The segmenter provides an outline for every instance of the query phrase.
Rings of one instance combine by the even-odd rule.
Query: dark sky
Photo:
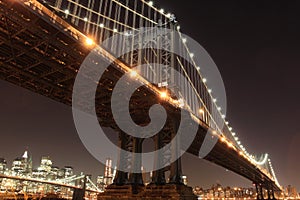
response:
[[[300,145],[300,129],[299,125],[300,105],[300,77],[300,24],[300,1],[256,1],[250,0],[240,1],[190,0],[186,1],[172,0],[156,0],[155,3],[166,10],[175,13],[184,33],[198,41],[208,52],[214,60],[220,71],[227,91],[227,115],[230,122],[249,151],[255,154],[269,153],[279,180],[282,185],[292,184],[300,190]],[[0,119],[1,134],[0,155],[10,161],[21,154],[27,146],[33,155],[35,167],[42,155],[49,155],[57,166],[73,165],[77,171],[83,171],[87,173],[98,174],[103,172],[102,165],[85,150],[78,137],[72,119],[71,108],[0,80],[0,108],[1,112]],[[223,185],[231,185],[252,186],[250,182],[239,176],[190,155],[184,155],[183,160],[184,173],[188,176],[190,184],[208,187],[214,183],[219,182]]]

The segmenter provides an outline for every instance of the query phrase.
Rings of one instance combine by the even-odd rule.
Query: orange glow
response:
[[[137,76],[137,72],[134,70],[133,69],[130,73],[131,78],[132,77],[136,77]]]
[[[88,38],[86,40],[86,45],[90,46],[94,44],[94,41],[92,39]]]
[[[161,92],[160,95],[160,97],[164,99],[168,97],[168,96],[167,92]]]
[[[202,108],[198,110],[200,111],[199,112],[200,114],[204,114],[204,109]]]
[[[233,144],[229,142],[227,143],[228,147],[232,148],[233,146]]]

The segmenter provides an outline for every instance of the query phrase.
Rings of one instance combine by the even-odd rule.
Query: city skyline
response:
[[[224,3],[216,7],[211,3],[205,3],[201,2],[196,9],[189,5],[171,4],[165,1],[156,2],[163,7],[175,12],[181,24],[182,30],[192,36],[202,44],[212,56],[219,68],[224,80],[228,98],[228,117],[233,126],[249,149],[256,154],[268,152],[271,156],[280,183],[284,185],[293,184],[300,190],[300,184],[298,166],[300,165],[298,157],[300,150],[296,141],[300,141],[299,130],[297,120],[300,113],[299,100],[299,67],[300,63],[297,54],[297,38],[299,29],[298,22],[293,17],[296,13],[295,6],[281,7],[281,4],[273,3],[271,7],[266,4],[251,3],[247,4],[240,3],[236,4]],[[88,173],[95,173],[96,169],[100,171],[101,164],[88,153],[81,143],[76,132],[72,119],[71,108],[5,82],[0,81],[0,90],[3,96],[0,102],[2,135],[5,140],[15,142],[11,144],[7,143],[0,146],[0,157],[14,156],[16,152],[27,147],[32,147],[33,154],[40,155],[43,150],[46,154],[53,155],[53,159],[60,163],[64,161],[83,170]],[[204,185],[212,184],[217,181],[221,181],[222,185],[237,184],[248,186],[253,184],[237,175],[189,155],[184,155],[183,160],[184,173],[189,177],[191,185],[196,185],[197,181]],[[195,28],[190,23],[191,18],[199,19],[199,27]],[[256,14],[251,12],[252,6],[257,6]],[[188,9],[195,11],[187,13]]]

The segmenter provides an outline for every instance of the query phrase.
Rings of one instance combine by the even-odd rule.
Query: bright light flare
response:
[[[233,144],[230,142],[228,142],[227,145],[229,148],[233,148]]]
[[[90,46],[94,44],[94,41],[92,39],[88,38],[87,38],[85,42],[86,44],[86,45]]]
[[[136,77],[137,76],[137,72],[134,70],[133,69],[130,73],[131,78],[132,77]]]
[[[168,96],[167,92],[164,91],[160,93],[160,97],[163,99],[167,98]]]
[[[153,4],[153,1],[149,1],[148,4],[149,6],[153,6],[154,2]]]
[[[204,112],[205,112],[203,108],[200,108],[199,111],[200,114],[204,114]]]

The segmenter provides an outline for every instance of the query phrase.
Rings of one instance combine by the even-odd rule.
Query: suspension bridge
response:
[[[267,190],[268,199],[275,199],[274,192],[283,190],[278,181],[268,154],[258,157],[250,154],[231,127],[208,86],[207,82],[195,60],[195,56],[189,48],[187,39],[182,36],[179,23],[174,15],[156,7],[152,1],[136,0],[18,0],[0,0],[0,78],[14,84],[68,105],[72,105],[72,91],[75,79],[81,65],[91,51],[97,56],[97,60],[90,60],[97,66],[99,61],[109,64],[98,83],[96,94],[95,107],[99,122],[103,126],[110,127],[119,132],[119,145],[124,150],[137,153],[141,152],[143,140],[129,135],[122,131],[117,125],[112,113],[110,102],[114,88],[121,77],[128,72],[133,78],[127,82],[128,86],[133,82],[139,82],[143,84],[131,97],[129,108],[132,119],[137,125],[144,126],[150,122],[148,111],[151,106],[158,103],[164,106],[168,117],[165,125],[160,133],[152,137],[155,143],[155,148],[159,149],[169,143],[179,129],[180,113],[184,112],[186,117],[192,120],[192,123],[198,127],[196,137],[186,151],[198,157],[203,142],[209,137],[211,141],[216,141],[215,147],[203,158],[234,172],[252,181],[256,187],[258,200],[264,198],[263,189]],[[118,170],[113,185],[109,186],[103,194],[99,195],[99,199],[132,198],[154,199],[162,195],[167,199],[173,195],[181,199],[195,199],[190,188],[182,184],[182,175],[181,162],[180,158],[168,166],[153,172],[151,185],[144,186],[142,173],[130,173]],[[139,159],[120,154],[119,165],[124,165],[128,168],[142,168]],[[175,70],[186,78],[182,80],[177,80],[184,89],[174,96],[169,89],[176,78]],[[179,36],[176,46],[187,59],[170,52],[174,47],[174,33]],[[168,162],[175,156],[176,152],[167,151],[161,162]],[[104,46],[98,45],[115,35],[122,36]],[[161,69],[157,69],[150,63],[159,63],[169,67]],[[157,31],[141,32],[141,27],[147,27]],[[170,172],[169,181],[167,185],[165,175],[166,170]],[[84,87],[84,92],[88,95],[93,92]],[[157,84],[150,82],[151,77],[155,79]],[[80,102],[81,107],[85,107],[85,102]],[[147,64],[147,68],[136,67]],[[125,48],[127,53],[121,54]]]
[[[43,184],[50,185],[67,188],[76,189],[81,189],[84,187],[80,186],[76,186],[74,183],[75,180],[83,180],[86,178],[87,183],[88,183],[92,186],[86,189],[87,192],[92,192],[97,193],[104,192],[96,186],[88,177],[85,177],[85,175],[68,177],[63,179],[51,180],[47,180],[38,178],[34,178],[27,176],[14,176],[10,175],[0,174],[0,178],[2,179],[15,180],[25,182],[30,182],[39,183]]]

